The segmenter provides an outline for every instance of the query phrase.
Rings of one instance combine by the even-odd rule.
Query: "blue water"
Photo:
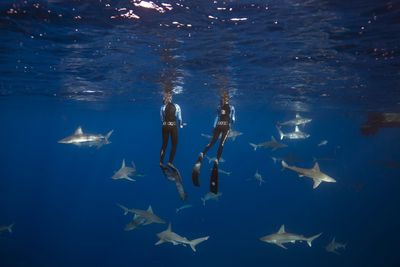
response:
[[[400,1],[155,1],[158,10],[136,6],[140,1],[60,1],[2,1],[0,7],[0,226],[14,224],[13,233],[0,232],[0,266],[329,266],[399,266],[398,245],[400,166],[400,47]],[[194,162],[208,141],[201,134],[210,134],[221,90],[227,90],[236,109],[235,129],[244,134],[225,144],[220,168],[233,173],[229,176],[220,173],[220,201],[207,201],[205,208],[200,199],[207,193],[211,164],[204,160],[201,172],[201,188],[193,187],[190,176]],[[180,105],[187,127],[179,130],[178,149],[174,163],[180,169],[189,200],[185,203],[179,199],[175,186],[163,176],[158,166],[161,143],[159,112],[163,91],[174,91],[174,101]],[[174,232],[191,239],[210,235],[209,240],[199,244],[195,253],[190,248],[166,243],[156,246],[156,234],[166,229],[168,224],[150,224],[128,232],[123,229],[132,216],[125,216],[116,202],[131,208],[144,209],[151,205],[155,213],[171,224]],[[260,148],[254,151],[248,142],[258,143],[279,137],[275,124],[293,118],[297,112],[313,121],[300,129],[312,135],[306,140],[282,140],[289,147],[274,151]],[[260,237],[276,232],[283,223],[289,232],[310,236],[323,232],[310,249],[306,243],[287,244],[288,250],[260,241]],[[79,125],[87,132],[104,134],[113,129],[110,144],[100,147],[80,147],[56,143],[74,132]],[[283,168],[270,157],[284,158],[291,165],[310,169],[318,160],[321,170],[336,179],[338,183],[323,183],[315,190],[311,180]],[[138,171],[146,175],[135,182],[112,180],[111,176],[119,169],[123,158],[128,162],[134,161]],[[334,238],[348,247],[338,255],[327,252],[324,247]],[[398,115],[397,120],[391,123],[377,119],[389,113]],[[257,169],[267,182],[260,186],[253,178]],[[131,19],[120,16],[130,10],[141,18]],[[176,213],[175,209],[186,203],[194,207]],[[216,153],[216,145],[209,153],[212,158]],[[317,146],[323,139],[329,142],[323,146]]]

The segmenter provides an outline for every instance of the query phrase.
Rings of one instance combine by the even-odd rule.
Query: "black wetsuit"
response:
[[[177,109],[176,105],[172,103],[168,103],[165,107],[162,107],[162,124],[163,122],[162,131],[162,145],[160,155],[160,163],[164,163],[164,158],[169,136],[171,136],[171,140],[172,146],[170,151],[169,160],[169,164],[173,162],[176,151],[178,140],[178,132],[176,120],[177,120],[176,115]]]

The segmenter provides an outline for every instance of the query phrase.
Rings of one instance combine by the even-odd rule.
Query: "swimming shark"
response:
[[[164,231],[161,232],[156,235],[159,239],[159,241],[155,243],[155,245],[159,245],[163,243],[168,242],[172,243],[174,245],[182,245],[184,246],[189,245],[194,252],[196,252],[196,245],[197,245],[209,239],[209,236],[199,238],[191,240],[189,240],[185,237],[183,237],[178,234],[174,232],[172,232],[171,224],[169,224],[168,228]]]
[[[193,207],[191,204],[187,204],[185,205],[184,205],[176,209],[176,213],[180,212],[181,210],[186,209]]]
[[[232,130],[230,130],[228,134],[227,139],[232,139],[230,140],[235,141],[237,137],[243,135],[243,133],[238,131]],[[203,137],[211,139],[212,137],[212,135],[208,135],[208,134],[201,133],[201,137],[202,135]]]
[[[134,162],[132,162],[132,167],[129,167],[125,165],[125,159],[123,159],[121,168],[112,176],[112,179],[116,180],[125,179],[131,181],[137,181],[131,177],[136,171],[136,168]]]
[[[282,225],[277,233],[275,233],[261,237],[260,240],[267,243],[274,244],[282,248],[287,249],[284,245],[286,243],[294,243],[297,241],[301,242],[302,241],[306,241],[310,248],[312,245],[312,241],[319,237],[322,233],[313,236],[308,238],[301,235],[286,232],[284,227],[286,226]]]
[[[126,215],[129,213],[135,214],[145,219],[147,221],[142,225],[145,225],[153,223],[157,223],[162,224],[166,223],[165,221],[155,214],[154,213],[150,204],[147,210],[143,210],[135,209],[134,208],[130,209],[120,204],[117,204],[118,206],[124,210],[124,214]]]
[[[325,182],[334,183],[337,181],[335,179],[320,171],[319,164],[316,162],[313,168],[307,169],[293,166],[289,166],[283,159],[281,163],[283,167],[294,171],[297,172],[300,177],[301,177],[305,176],[310,178],[313,179],[314,183],[313,185],[313,189],[317,188],[320,184],[321,182]]]
[[[259,182],[259,186],[261,186],[263,182],[264,184],[265,182],[265,181],[262,176],[258,171],[257,169],[255,175],[254,173],[254,177],[253,179],[249,179],[247,180],[252,180],[254,179]]]
[[[310,135],[310,134],[300,131],[299,127],[297,126],[295,126],[295,131],[293,132],[283,133],[280,128],[280,127],[277,126],[277,130],[278,130],[280,136],[280,140],[283,140],[284,138],[291,139],[305,139],[311,136]]]
[[[143,217],[136,214],[134,214],[132,221],[127,224],[124,229],[126,231],[130,231],[135,229],[141,225],[144,225],[146,222],[146,218]]]
[[[341,248],[346,249],[347,244],[343,244],[335,241],[335,238],[333,238],[333,240],[325,247],[326,251],[334,253],[338,255],[341,255],[336,251]]]
[[[230,176],[232,172],[226,171],[222,169],[218,168],[218,172],[225,175]]]
[[[211,200],[219,200],[219,196],[220,197],[222,196],[222,192],[218,192],[217,194],[210,192],[208,192],[205,196],[201,198],[202,202],[203,202],[203,206],[205,206],[206,201]]]
[[[217,158],[215,157],[210,157],[206,156],[207,160],[208,158],[209,163],[216,161]],[[227,162],[221,157],[219,161],[219,163],[222,163]]]
[[[99,148],[103,145],[110,144],[109,138],[113,132],[113,130],[109,131],[106,135],[96,134],[91,134],[83,133],[82,128],[78,127],[73,134],[60,140],[58,143],[67,144],[72,144],[78,146],[96,146]]]
[[[9,225],[4,226],[0,226],[0,234],[7,231],[10,233],[12,233],[12,229],[14,225],[14,223]]]
[[[253,148],[255,152],[257,149],[258,148],[271,148],[272,152],[273,151],[277,149],[287,147],[287,145],[285,144],[280,143],[276,141],[276,140],[272,135],[270,141],[266,141],[258,144],[250,143],[249,143]]]
[[[296,114],[295,118],[291,120],[285,122],[279,123],[278,124],[278,125],[285,126],[296,126],[303,125],[312,121],[312,119],[303,117],[298,114]]]

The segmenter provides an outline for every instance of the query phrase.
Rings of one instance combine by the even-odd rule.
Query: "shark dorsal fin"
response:
[[[278,234],[285,233],[285,225],[282,225],[279,230],[278,233]]]
[[[300,114],[297,113],[295,117],[297,118],[301,118]]]
[[[295,132],[300,132],[300,130],[298,126],[296,124],[295,128]]]
[[[171,223],[169,223],[167,230],[167,231],[171,232],[172,230]]]
[[[77,135],[82,135],[83,133],[81,126],[80,126],[75,130],[74,134]]]
[[[320,171],[319,165],[318,162],[316,162],[313,168],[314,170],[319,171]]]
[[[123,159],[122,163],[122,167],[123,169],[126,165],[125,164],[125,159]]]
[[[153,211],[151,205],[150,205],[147,210],[148,212],[153,213]]]

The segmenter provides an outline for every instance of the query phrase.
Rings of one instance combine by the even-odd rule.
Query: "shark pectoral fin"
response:
[[[125,178],[125,179],[130,181],[135,182],[136,180],[132,178],[128,177]]]
[[[284,249],[287,249],[283,244],[279,243],[275,243],[276,245]]]
[[[322,181],[319,179],[314,179],[314,182],[313,189],[315,189],[319,186]]]
[[[304,177],[304,175],[302,174],[297,175],[300,177]]]
[[[175,241],[171,241],[172,244],[174,245],[178,245],[179,243]],[[184,243],[183,245],[185,245]]]
[[[143,225],[147,225],[152,223],[153,222],[148,220],[144,223],[143,224]]]
[[[159,245],[163,243],[165,243],[165,241],[161,239],[159,241],[155,243],[155,245]]]

